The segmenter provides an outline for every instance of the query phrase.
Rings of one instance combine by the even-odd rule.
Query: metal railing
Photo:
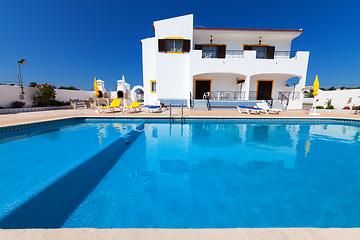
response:
[[[296,59],[297,57],[297,52],[295,51],[275,51],[274,54],[274,59]],[[244,51],[242,50],[226,50],[226,55],[225,55],[227,59],[232,58],[244,58]],[[218,54],[217,51],[211,50],[202,50],[202,58],[218,58]],[[256,58],[261,59],[266,59],[266,54],[265,52],[262,54],[257,54]]]
[[[189,97],[190,108],[193,108],[194,104],[194,100],[192,96],[192,94],[190,91],[190,99]]]
[[[275,51],[274,54],[274,59],[292,59],[292,58],[296,59],[297,57],[297,52],[295,51]]]
[[[226,53],[226,58],[244,58],[244,51],[242,50],[227,50]]]
[[[245,100],[246,94],[246,92],[244,91],[211,91],[210,99],[213,100]]]
[[[281,92],[279,92],[278,95],[278,100],[280,100],[280,103],[286,106],[287,107],[289,103],[289,98]]]
[[[301,92],[278,92],[280,93],[287,97],[289,100],[299,100],[300,98],[300,96]]]

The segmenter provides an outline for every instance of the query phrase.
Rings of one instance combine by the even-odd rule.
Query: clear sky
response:
[[[104,80],[108,90],[115,88],[116,82],[124,74],[130,85],[142,84],[142,71],[141,44],[139,40],[154,36],[152,25],[153,21],[194,13],[194,25],[209,27],[305,29],[303,33],[293,41],[292,51],[302,50],[311,51],[306,85],[312,85],[316,74],[319,74],[320,87],[341,86],[360,86],[360,0],[326,1],[309,0],[255,1],[186,1],[141,1],[129,0],[107,1],[84,1],[70,0],[55,1],[19,0],[17,1],[2,1],[0,9],[0,82],[17,82],[17,60],[24,58],[29,61],[21,67],[25,86],[32,82],[53,84],[58,87],[71,85],[84,90],[91,90],[94,76]]]

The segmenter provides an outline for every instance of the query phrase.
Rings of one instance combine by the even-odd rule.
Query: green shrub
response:
[[[324,109],[324,107],[322,106],[317,106],[314,108],[319,109]]]
[[[25,106],[25,102],[20,101],[16,101],[12,103],[12,108],[23,108]]]
[[[55,87],[52,85],[47,85],[45,82],[45,84],[37,86],[39,91],[37,91],[35,96],[34,99],[34,106],[37,107],[46,107],[51,105],[51,101],[55,99],[55,95],[56,95],[55,91]]]
[[[330,105],[331,106],[328,106],[324,109],[334,109],[334,106]]]

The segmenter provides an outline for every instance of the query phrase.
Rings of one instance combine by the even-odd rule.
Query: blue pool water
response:
[[[120,121],[88,120],[77,125],[25,138],[4,142],[0,146],[1,161],[0,184],[0,227],[7,228],[42,227],[58,227],[73,228],[84,227],[107,228],[218,228],[251,227],[360,227],[360,125],[329,121],[324,123],[295,121],[281,122],[262,121],[230,122],[188,122],[184,124],[152,123],[124,123]],[[112,158],[111,163],[104,167],[106,160]]]

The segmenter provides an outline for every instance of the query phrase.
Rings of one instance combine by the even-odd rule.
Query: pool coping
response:
[[[218,239],[225,240],[229,239],[246,240],[283,240],[287,239],[300,240],[306,239],[321,240],[327,239],[336,240],[357,240],[360,235],[360,228],[239,228],[217,229],[156,229],[152,228],[146,229],[109,229],[79,228],[75,229],[65,228],[63,229],[32,229],[4,230],[0,229],[0,236],[2,240],[23,239],[35,239],[39,240],[52,239],[126,239],[166,240],[179,240],[188,239],[209,240]]]
[[[174,123],[179,123],[186,122],[186,120],[224,120],[229,121],[233,120],[256,121],[275,121],[298,120],[310,120],[319,121],[323,120],[334,121],[344,121],[356,123],[360,123],[360,119],[352,118],[339,117],[321,116],[316,117],[310,116],[299,116],[277,117],[271,117],[271,116],[262,118],[256,117],[248,117],[220,116],[191,116],[181,117],[177,116],[173,117],[157,116],[65,116],[63,117],[57,117],[48,119],[36,120],[25,121],[21,123],[17,123],[7,124],[0,126],[0,132],[6,132],[10,131],[23,129],[30,128],[64,122],[85,119],[83,120],[90,119],[94,120],[97,119],[101,120],[102,119],[106,120],[110,119],[115,120],[159,120],[168,121]]]

